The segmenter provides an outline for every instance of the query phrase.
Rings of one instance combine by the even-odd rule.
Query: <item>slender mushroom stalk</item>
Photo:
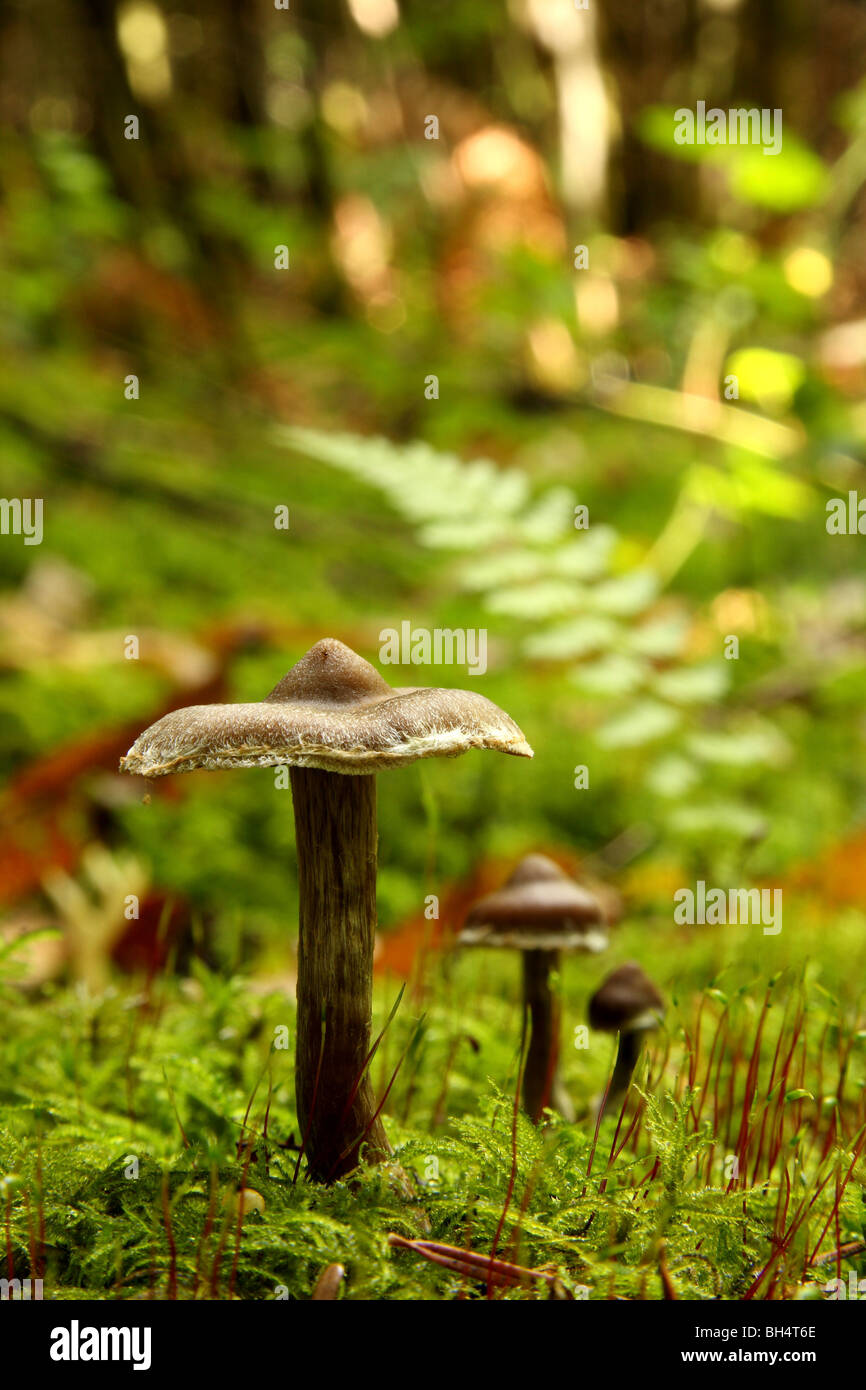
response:
[[[616,1058],[605,1108],[619,1109],[630,1087],[631,1081],[643,1044],[645,1029],[627,1028],[620,1032]]]
[[[595,1030],[618,1034],[617,1056],[607,1095],[598,1102],[597,1116],[600,1120],[607,1111],[618,1112],[630,1088],[632,1076],[646,1035],[662,1025],[664,1010],[664,1002],[659,992],[637,963],[630,961],[609,974],[590,999],[588,1011],[590,1025]]]
[[[519,949],[522,953],[524,1004],[529,1016],[530,1035],[523,1075],[523,1106],[535,1124],[539,1121],[545,1108],[555,1109],[569,1121],[574,1121],[574,1107],[559,1074],[560,1012],[558,993],[551,987],[551,977],[561,971],[563,952],[603,950],[608,941],[600,902],[544,855],[532,854],[524,858],[501,889],[480,899],[470,910],[457,943],[466,946],[484,945]]]
[[[458,755],[472,748],[486,748],[528,758],[533,753],[513,719],[477,692],[390,687],[370,664],[335,639],[319,641],[260,703],[191,707],[171,712],[143,733],[121,762],[121,770],[150,777],[198,769],[289,766],[296,828],[300,905],[297,1000],[296,1093],[298,1116],[310,1175],[330,1182],[354,1169],[363,1149],[374,1160],[390,1151],[365,1071],[370,1049],[373,944],[376,926],[376,772],[431,757]]]
[[[307,1154],[315,1154],[323,1176],[347,1172],[357,1165],[362,1140],[372,1158],[390,1151],[365,1069],[370,1039],[377,866],[376,781],[375,776],[340,777],[318,770],[294,767],[290,771],[295,820],[300,902],[297,992],[296,1092],[298,1112]],[[323,1020],[322,1001],[328,1001]]]
[[[524,1068],[523,1085],[524,1107],[534,1122],[538,1122],[546,1105],[554,1109],[570,1123],[575,1119],[574,1106],[561,1078],[559,1070],[561,1002],[551,986],[551,978],[561,970],[561,954],[558,950],[524,950],[522,957],[524,1005],[529,1016],[530,1036]]]

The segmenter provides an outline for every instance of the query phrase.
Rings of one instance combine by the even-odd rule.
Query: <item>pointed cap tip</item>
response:
[[[324,638],[315,643],[264,698],[264,703],[314,703],[334,705],[359,703],[365,699],[391,696],[394,691],[371,664],[338,639]]]
[[[533,853],[524,857],[501,888],[482,897],[470,909],[458,940],[463,945],[504,945],[522,949],[552,949],[598,951],[607,945],[607,936],[603,910],[597,898],[544,854]]]

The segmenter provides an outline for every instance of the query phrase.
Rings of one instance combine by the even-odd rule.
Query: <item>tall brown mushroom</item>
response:
[[[369,1059],[377,869],[376,772],[435,756],[455,756],[476,747],[527,757],[533,753],[513,719],[480,694],[457,690],[389,687],[373,666],[337,640],[318,641],[260,703],[194,706],[171,712],[140,735],[121,763],[121,770],[150,777],[198,769],[289,766],[294,808],[300,896],[297,997],[296,1094],[299,1121],[311,1175],[327,1182],[356,1167],[363,1144],[374,1157],[391,1152],[365,1072]]]
[[[560,970],[563,952],[597,952],[607,945],[604,915],[597,899],[543,854],[531,854],[523,858],[502,888],[475,902],[457,939],[462,946],[490,946],[520,949],[523,960],[523,997],[530,1021],[530,1037],[523,1077],[523,1102],[528,1115],[537,1123],[546,1105],[557,1110],[568,1120],[574,1120],[574,1108],[559,1075],[560,1013],[550,982],[552,973]]]
[[[645,1034],[662,1026],[665,1002],[656,987],[636,962],[628,962],[610,973],[591,997],[588,1008],[589,1025],[595,1030],[618,1034],[619,1040],[613,1075],[606,1096],[600,1104],[600,1119],[606,1111],[618,1109],[626,1098]]]

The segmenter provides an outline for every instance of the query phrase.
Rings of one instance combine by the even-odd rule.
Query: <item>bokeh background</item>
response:
[[[864,1278],[866,1126],[866,580],[863,535],[828,533],[827,502],[866,493],[866,6],[843,0],[502,0],[131,0],[6,0],[0,22],[0,493],[44,501],[42,544],[0,534],[0,1255],[6,1275],[42,1277],[57,1297],[310,1297],[324,1264],[345,1265],[347,1298],[464,1298],[461,1277],[387,1241],[400,1230],[557,1271],[559,1295],[617,1299],[824,1297],[827,1273]],[[412,1207],[371,1168],[334,1190],[301,1183],[291,1053],[297,890],[290,795],[267,769],[143,781],[118,775],[118,760],[143,728],[174,706],[261,698],[317,639],[332,635],[376,663],[385,628],[486,629],[489,669],[384,667],[392,684],[469,685],[509,711],[536,750],[533,763],[482,753],[422,763],[379,777],[380,870],[374,1030],[386,1032],[369,1073],[400,1162],[417,1182]],[[510,1126],[521,1042],[520,964],[510,952],[452,950],[466,907],[534,849],[590,882],[618,920],[604,955],[569,958],[561,969],[562,1071],[578,1123]],[[666,1024],[646,1044],[624,1116],[593,1122],[615,1056],[613,1038],[575,1033],[604,973],[637,958],[666,997]],[[674,110],[698,104],[782,111],[783,151],[675,144]],[[721,888],[782,889],[783,927],[677,925],[673,893],[700,880]],[[253,1186],[256,1211],[240,1229],[237,1189]]]
[[[580,13],[566,0],[322,0],[274,5],[164,0],[10,2],[0,15],[0,115],[2,130],[0,453],[4,496],[44,498],[44,542],[4,535],[0,548],[0,770],[3,776],[0,869],[4,941],[41,931],[16,957],[26,982],[168,967],[198,955],[218,968],[290,972],[296,905],[290,803],[269,772],[194,775],[145,787],[115,772],[135,733],[173,705],[261,697],[317,637],[335,635],[376,661],[381,630],[401,624],[488,629],[489,671],[386,669],[393,683],[472,684],[511,712],[537,751],[533,765],[485,755],[420,765],[381,779],[380,970],[403,978],[519,854],[538,847],[623,894],[627,924],[616,952],[648,959],[668,989],[682,973],[705,984],[728,961],[742,976],[811,958],[849,993],[862,975],[866,803],[863,779],[866,591],[862,537],[827,534],[826,501],[864,486],[866,10],[849,0],[611,0]],[[671,893],[700,876],[712,884],[785,888],[783,935],[674,928]],[[782,108],[784,152],[674,145],[672,112],[697,103]],[[125,894],[140,895],[141,918],[123,919]],[[423,917],[427,894],[440,896],[440,920]],[[574,529],[574,506],[588,507],[589,529]]]

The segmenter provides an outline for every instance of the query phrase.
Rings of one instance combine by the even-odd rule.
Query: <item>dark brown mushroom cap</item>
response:
[[[472,748],[486,748],[530,758],[534,755],[518,726],[508,715],[479,693],[457,690],[390,687],[371,665],[338,640],[326,639],[316,643],[260,703],[195,705],[171,712],[142,733],[119,764],[122,771],[152,777],[189,770],[288,765],[352,774],[366,774],[435,756],[456,756]]]
[[[629,962],[619,967],[608,975],[590,999],[588,1011],[590,1026],[596,1030],[622,1033],[657,1028],[663,1019],[664,1002],[659,992],[637,963]]]
[[[598,952],[607,946],[607,938],[603,911],[596,898],[544,855],[530,854],[521,861],[502,888],[481,898],[474,904],[458,937],[458,944],[512,947],[519,949],[554,949]]]

